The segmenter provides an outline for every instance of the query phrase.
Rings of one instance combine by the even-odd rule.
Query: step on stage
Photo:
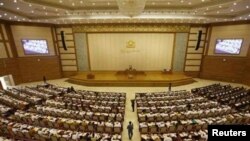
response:
[[[172,86],[177,86],[189,84],[195,82],[192,78],[187,76],[182,73],[165,73],[158,71],[159,72],[155,71],[154,72],[150,71],[145,72],[143,71],[139,71],[132,73],[128,73],[125,71],[117,71],[119,72],[111,71],[94,71],[90,72],[78,72],[78,74],[74,76],[69,78],[67,81],[71,83],[76,84],[87,86],[119,86],[140,87],[146,86],[153,87],[167,87],[171,83]]]

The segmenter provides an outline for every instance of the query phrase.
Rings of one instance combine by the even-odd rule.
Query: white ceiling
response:
[[[15,21],[38,22],[44,23],[65,24],[94,23],[209,23],[233,21],[250,20],[250,0],[146,0],[145,7],[143,6],[139,14],[129,15],[125,14],[119,7],[122,5],[118,5],[117,1],[122,1],[120,0],[0,0],[0,19]],[[136,1],[134,0],[123,0],[124,6],[127,1]]]

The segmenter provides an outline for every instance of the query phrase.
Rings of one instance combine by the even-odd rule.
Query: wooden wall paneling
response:
[[[73,62],[77,62],[76,52],[75,43],[73,35],[72,27],[58,27],[55,29],[56,33],[56,38],[58,46],[60,56],[60,60],[61,66],[62,74],[64,77],[68,77],[72,75],[75,75],[78,70],[78,68],[77,63],[69,63],[69,61]],[[63,31],[64,31],[65,43],[67,47],[68,50],[65,51],[62,46],[61,36],[60,32]],[[65,63],[66,62],[68,63]]]
[[[19,63],[20,71],[23,81],[24,82],[41,81],[43,80],[43,76],[46,76],[47,79],[56,79],[61,78],[60,63],[59,63],[60,61],[58,56],[48,56],[44,57],[25,57],[17,58]],[[37,69],[34,69],[35,68]]]
[[[7,33],[9,43],[13,56],[13,58],[16,58],[18,56],[17,53],[16,44],[15,46],[13,35],[9,24],[5,24],[5,28]]]
[[[201,27],[191,27],[190,29],[188,42],[187,46],[187,50],[186,57],[185,66],[184,71],[185,69],[185,74],[189,75],[193,77],[199,77],[201,68],[201,63],[196,63],[198,62],[202,62],[203,54],[204,54],[204,50],[207,40],[207,27],[205,26]],[[198,32],[200,30],[202,30],[202,34],[201,39],[199,50],[196,51],[195,49],[196,47]]]
[[[0,32],[2,39],[5,49],[6,53],[7,53],[7,57],[10,58],[10,54],[6,44],[6,35],[5,36],[3,32],[5,31],[2,31],[6,29],[3,29],[4,27],[2,23],[0,27]],[[4,33],[6,34],[6,32]]]
[[[20,74],[19,67],[19,65],[17,59],[13,58],[10,58],[6,59],[0,59],[0,76],[5,75],[13,74],[12,75],[15,82],[15,84],[19,84],[22,83],[22,78]]]
[[[201,77],[207,79],[212,79],[226,81],[233,82],[237,82],[241,83],[242,81],[242,76],[244,76],[245,64],[247,63],[247,59],[243,57],[234,57],[210,56],[205,56],[203,60],[203,63]]]

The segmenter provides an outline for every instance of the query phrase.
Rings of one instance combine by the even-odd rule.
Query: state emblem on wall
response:
[[[135,41],[129,40],[126,45],[127,48],[135,48]]]

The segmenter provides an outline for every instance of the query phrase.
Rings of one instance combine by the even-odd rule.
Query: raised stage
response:
[[[173,86],[178,86],[193,83],[194,81],[192,78],[187,76],[182,73],[163,73],[159,71],[138,73],[134,75],[130,75],[117,72],[113,71],[98,71],[92,72],[94,71],[90,72],[80,72],[76,75],[72,77],[70,77],[67,81],[71,83],[88,86],[119,86],[140,87],[144,86],[159,87],[164,87],[169,86],[170,82]],[[87,78],[89,74],[94,74],[91,76],[95,78],[89,79]]]

